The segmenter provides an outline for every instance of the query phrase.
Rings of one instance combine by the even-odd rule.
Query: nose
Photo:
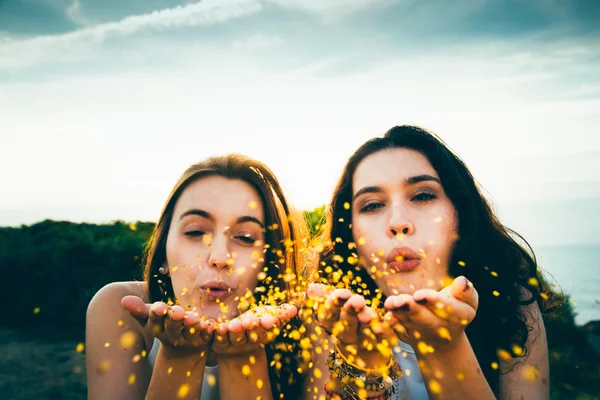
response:
[[[223,270],[225,268],[229,265],[229,261],[231,257],[228,247],[228,241],[225,235],[218,235],[222,237],[214,237],[210,247],[210,253],[208,263],[210,267],[215,268],[219,271]]]
[[[414,233],[415,229],[414,225],[411,220],[410,216],[404,211],[400,210],[399,207],[395,207],[392,211],[392,215],[389,221],[387,229],[388,236],[392,237],[396,237],[400,234],[405,235],[411,235]]]

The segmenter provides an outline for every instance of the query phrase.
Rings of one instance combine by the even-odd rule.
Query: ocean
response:
[[[569,295],[574,310],[576,314],[575,318],[578,325],[582,325],[591,320],[600,320],[600,245],[591,246],[541,246],[533,248],[538,260],[538,264],[547,280],[550,284],[555,286],[555,290]]]

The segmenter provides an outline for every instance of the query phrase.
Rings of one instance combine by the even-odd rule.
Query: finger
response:
[[[183,320],[183,324],[187,327],[189,327],[194,326],[200,323],[200,317],[198,313],[194,311],[193,312],[187,313],[184,318]]]
[[[148,322],[148,326],[150,327],[151,331],[155,337],[162,338],[164,334],[164,322],[166,317],[167,319],[168,307],[166,303],[160,302],[156,302],[151,306],[151,310]]]
[[[185,318],[186,312],[185,314],[185,310],[182,306],[174,305],[176,306],[172,306],[169,310],[169,316],[172,320],[177,321],[181,321]]]
[[[339,328],[332,331],[333,335],[338,337],[342,341],[346,343],[352,343],[356,341],[358,337],[358,328],[359,324],[358,315],[366,305],[366,302],[362,296],[358,295],[352,295],[344,305],[340,314],[340,319],[341,325],[337,325]]]
[[[391,311],[401,324],[410,329],[411,328],[419,326],[423,326],[431,328],[437,328],[441,323],[440,318],[436,316],[432,310],[427,307],[428,303],[435,303],[431,300],[428,300],[425,305],[417,304],[412,295],[402,294],[386,300],[386,308]],[[437,291],[426,292],[431,296],[437,295]],[[422,289],[428,291],[431,289]]]
[[[238,318],[236,318],[228,323],[229,342],[233,345],[241,345],[246,344],[246,331],[243,325],[241,320]]]
[[[285,322],[289,321],[291,319],[297,315],[298,310],[294,305],[286,304],[288,303],[283,303],[277,307],[277,316],[280,321]]]
[[[328,293],[332,291],[332,287],[328,285],[316,283],[313,283],[307,286],[307,295],[311,298],[320,298],[325,299],[328,295]]]
[[[364,324],[368,324],[372,321],[378,319],[378,314],[373,308],[366,306],[357,314],[357,317],[360,323]]]
[[[317,317],[319,321],[328,325],[332,324],[340,319],[340,314],[343,306],[352,295],[352,292],[346,289],[334,289],[327,297],[323,306],[319,309],[317,313]]]
[[[227,349],[230,345],[228,329],[228,324],[222,324],[218,326],[217,325],[214,335],[213,347],[218,350],[222,350]]]
[[[164,328],[167,338],[172,345],[176,347],[184,343],[184,339],[182,333],[185,327],[183,323],[183,318],[180,320],[176,320],[170,317],[172,313],[170,312],[166,316],[164,323]],[[180,312],[176,311],[176,316],[178,316]]]
[[[216,328],[216,322],[213,320],[209,320],[207,321],[201,321],[201,330],[200,335],[204,342],[208,342],[212,340],[214,336]]]
[[[430,289],[423,289],[416,291],[413,297],[415,299],[416,303],[426,307],[438,317],[443,320],[449,321],[455,324],[462,324],[469,323],[475,317],[475,309],[465,302],[452,296],[445,295]],[[454,286],[464,284],[460,279],[458,282],[453,284],[450,288]],[[470,290],[469,286],[466,287]]]
[[[463,276],[458,276],[453,282],[451,286],[451,293],[453,297],[459,300],[464,302],[473,308],[474,310],[478,310],[478,302],[479,298],[478,293],[471,282],[467,278]]]
[[[140,297],[134,296],[126,296],[121,300],[121,304],[143,327],[148,320],[150,313],[151,305],[144,302]]]

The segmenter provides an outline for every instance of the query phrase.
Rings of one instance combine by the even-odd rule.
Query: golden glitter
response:
[[[35,307],[33,310],[33,314],[38,314],[40,311],[40,307]]]
[[[128,383],[130,384],[134,384],[136,379],[136,378],[135,374],[130,374],[128,378]]]
[[[500,294],[498,291],[495,290],[492,292],[494,296],[498,297]]]
[[[250,208],[255,209],[256,209],[258,205],[256,201],[250,201],[249,206]]]
[[[185,383],[179,387],[177,394],[177,397],[181,399],[187,397],[190,391],[190,387],[189,384]]]
[[[440,384],[435,380],[431,380],[429,383],[429,387],[432,393],[438,395],[442,393],[442,389]]]
[[[136,336],[134,332],[132,331],[126,331],[120,338],[120,344],[123,349],[130,348],[136,343]]]
[[[85,347],[83,343],[78,343],[76,347],[76,351],[80,353],[84,351],[84,347]]]
[[[349,210],[350,208],[350,204],[347,202],[345,202],[343,206],[345,208],[343,209]]]
[[[251,368],[246,363],[242,368],[242,374],[245,376],[249,376],[251,373]]]
[[[258,379],[256,383],[258,389],[261,389],[263,386],[263,381],[260,379]]]
[[[207,383],[212,387],[216,385],[216,379],[215,375],[211,374],[208,374],[207,377]]]

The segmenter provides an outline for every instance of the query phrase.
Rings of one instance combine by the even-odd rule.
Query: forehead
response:
[[[240,216],[252,216],[262,221],[264,217],[263,203],[258,193],[254,187],[245,181],[237,179],[230,179],[219,176],[209,176],[198,179],[187,186],[181,194],[176,204],[174,211],[174,218],[178,218],[183,213],[191,209],[200,209],[208,212],[217,218],[236,218]]]
[[[401,184],[409,177],[427,174],[439,178],[437,173],[425,155],[415,150],[406,148],[394,148],[392,149],[387,149],[376,152],[364,158],[358,165],[355,171],[352,184],[354,193],[362,187],[371,186],[381,186]]]

